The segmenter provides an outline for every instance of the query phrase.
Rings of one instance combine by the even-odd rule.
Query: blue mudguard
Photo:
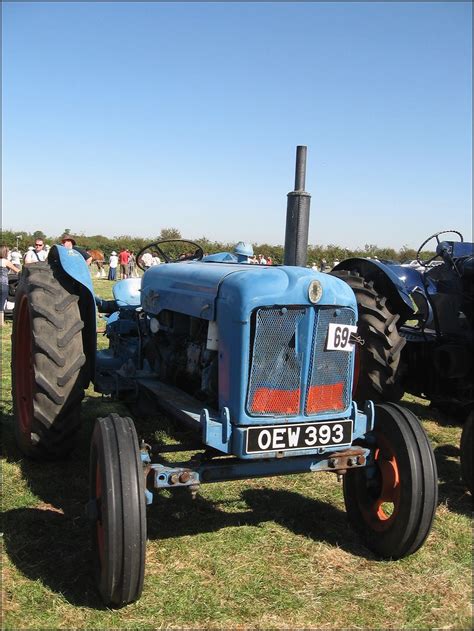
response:
[[[353,271],[357,270],[366,279],[369,275],[392,302],[403,321],[415,312],[413,302],[410,296],[410,290],[407,286],[404,279],[399,277],[392,268],[393,267],[378,260],[353,257],[345,260],[335,266],[332,271],[340,271],[344,270]]]
[[[60,245],[55,245],[51,247],[48,257],[48,261],[52,267],[58,266],[70,277],[78,283],[79,305],[81,316],[84,323],[83,336],[83,347],[88,361],[89,373],[89,379],[92,380],[94,376],[95,366],[97,333],[96,330],[96,312],[94,292],[92,281],[89,268],[83,256],[75,250],[66,248]]]

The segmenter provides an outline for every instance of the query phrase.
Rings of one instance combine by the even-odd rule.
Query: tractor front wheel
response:
[[[426,433],[415,415],[409,411],[395,404],[375,405],[375,420],[373,457],[366,467],[350,471],[344,476],[344,498],[349,521],[362,538],[366,547],[382,558],[398,559],[410,555],[420,548],[430,532],[437,504],[437,473],[434,454]]]
[[[144,577],[146,541],[146,517],[144,471],[140,456],[137,437],[132,419],[112,413],[106,417],[97,420],[93,431],[90,454],[90,477],[89,512],[92,523],[92,551],[96,582],[105,605],[115,607],[121,607],[138,599],[142,592]]]

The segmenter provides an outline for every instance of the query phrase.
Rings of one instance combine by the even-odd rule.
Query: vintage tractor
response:
[[[193,495],[203,483],[308,472],[331,471],[343,478],[344,499],[349,521],[371,551],[380,558],[397,559],[416,552],[429,534],[437,503],[437,474],[433,451],[421,424],[411,412],[394,403],[375,405],[369,400],[359,407],[352,399],[354,348],[358,343],[356,298],[348,285],[337,278],[295,265],[261,266],[237,262],[225,255],[221,260],[203,260],[202,248],[187,241],[154,242],[136,256],[140,268],[145,251],[156,251],[164,263],[147,269],[141,278],[121,280],[113,287],[114,300],[104,301],[94,295],[89,271],[81,255],[59,246],[52,247],[47,262],[28,266],[21,278],[14,317],[12,366],[15,431],[23,453],[41,460],[63,457],[73,446],[80,424],[81,399],[90,380],[97,391],[122,399],[145,400],[195,431],[193,444],[170,445],[174,451],[194,449],[192,459],[178,463],[139,440],[131,418],[112,414],[95,422],[90,451],[90,493],[86,511],[93,525],[93,548],[98,588],[106,604],[119,607],[140,597],[144,578],[146,531],[146,507],[160,489],[188,488]],[[107,316],[108,349],[96,352],[96,307]]]
[[[434,406],[461,421],[466,421],[461,447],[461,467],[466,484],[472,493],[472,419],[474,412],[473,354],[474,348],[473,314],[474,304],[474,243],[465,243],[462,234],[453,230],[445,230],[431,236],[423,242],[417,252],[416,265],[400,265],[372,259],[354,258],[343,261],[332,269],[331,273],[347,282],[356,295],[359,311],[358,330],[365,343],[356,352],[356,380],[354,396],[357,401],[398,401],[405,391],[427,399]],[[433,255],[423,255],[428,244],[433,241],[437,247]],[[441,236],[446,234],[455,240],[441,240]]]

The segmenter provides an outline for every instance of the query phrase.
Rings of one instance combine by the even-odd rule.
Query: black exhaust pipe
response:
[[[305,186],[307,146],[297,146],[295,174],[295,190],[288,193],[284,256],[284,265],[299,266],[305,267],[307,262],[307,255],[309,228],[310,206],[311,195],[304,190]]]

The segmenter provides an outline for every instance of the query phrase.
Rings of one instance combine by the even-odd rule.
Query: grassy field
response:
[[[117,611],[103,608],[90,575],[89,531],[84,512],[87,490],[89,440],[95,418],[115,411],[127,415],[128,410],[88,389],[83,406],[83,426],[77,448],[66,462],[39,464],[24,459],[14,443],[11,399],[10,348],[11,321],[2,330],[1,364],[2,368],[1,416],[3,445],[2,474],[3,481],[2,629],[145,629],[176,628],[286,629],[303,628],[401,629],[472,628],[472,561],[471,498],[460,483],[459,450],[460,430],[421,400],[405,396],[405,402],[422,420],[435,450],[439,474],[439,504],[433,529],[424,547],[411,557],[395,562],[379,562],[364,548],[346,522],[341,486],[333,474],[325,473],[206,485],[194,501],[185,493],[161,492],[149,510],[146,578],[141,601]],[[158,425],[158,420],[137,423],[138,433],[149,441]],[[110,295],[110,282],[96,280],[96,291],[105,298]],[[104,320],[99,320],[99,332],[104,330]]]

